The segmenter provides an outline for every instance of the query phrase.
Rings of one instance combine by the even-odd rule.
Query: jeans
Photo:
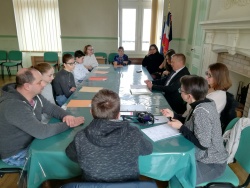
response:
[[[60,96],[56,96],[56,101],[59,106],[62,106],[67,100],[68,99],[64,96],[66,95],[58,95]]]
[[[22,150],[18,153],[8,158],[2,159],[2,161],[9,165],[22,167],[23,166],[24,166],[27,159],[27,155],[29,147],[27,148]]]

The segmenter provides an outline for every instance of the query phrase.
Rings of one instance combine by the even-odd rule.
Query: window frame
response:
[[[126,50],[125,48],[126,53],[131,54],[141,54],[145,55],[145,52],[149,51],[147,50],[142,50],[142,40],[143,21],[143,17],[144,9],[151,9],[152,11],[152,1],[150,0],[120,0],[119,5],[119,38],[118,43],[120,47],[122,44],[122,9],[136,9],[136,22],[135,41],[135,50]]]

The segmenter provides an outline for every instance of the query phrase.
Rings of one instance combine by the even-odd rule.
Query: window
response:
[[[151,17],[151,0],[120,0],[119,9],[119,34],[120,38],[119,41],[119,45],[124,47],[125,51],[129,51],[131,53],[144,54],[146,50],[147,51],[148,51],[150,39]]]
[[[60,28],[59,13],[58,0],[13,0],[13,2],[17,32],[19,47],[21,51],[61,51],[61,42],[60,38],[61,32]]]

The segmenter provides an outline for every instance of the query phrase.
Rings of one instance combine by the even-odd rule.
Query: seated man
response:
[[[16,80],[16,84],[8,84],[2,88],[2,95],[0,98],[0,159],[7,164],[17,166],[24,166],[29,146],[34,138],[43,139],[62,132],[72,127],[74,127],[84,123],[84,117],[74,117],[64,110],[56,105],[51,103],[40,94],[46,84],[42,79],[42,75],[38,70],[31,68],[23,68],[17,73]],[[51,124],[45,124],[41,123],[42,113],[45,113],[51,116],[62,120],[62,122]]]
[[[164,92],[164,95],[169,104],[174,111],[178,114],[182,114],[186,111],[186,107],[185,103],[181,97],[181,95],[178,91],[181,85],[180,82],[180,78],[185,75],[190,75],[189,71],[185,65],[186,59],[184,55],[182,54],[176,54],[172,57],[171,64],[171,65],[173,69],[168,76],[165,77],[151,82],[150,80],[145,80],[145,82],[150,90],[155,90]]]

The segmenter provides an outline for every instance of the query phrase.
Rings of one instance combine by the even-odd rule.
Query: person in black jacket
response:
[[[146,67],[148,71],[151,75],[154,80],[156,78],[154,73],[156,73],[160,71],[159,67],[162,63],[164,59],[163,55],[159,53],[157,46],[155,44],[151,44],[149,48],[149,52],[148,53],[144,58],[142,62],[142,66]]]
[[[173,71],[171,71],[169,75],[161,79],[156,80],[151,82],[150,80],[145,80],[145,82],[150,90],[155,90],[164,92],[164,95],[169,104],[174,111],[178,114],[182,114],[184,113],[186,109],[186,105],[178,91],[181,85],[180,80],[181,77],[185,75],[190,75],[189,71],[185,65],[186,59],[184,54],[175,54],[172,58],[171,65],[173,69]]]
[[[64,69],[60,70],[56,75],[55,78],[52,83],[54,94],[55,92],[56,97],[56,101],[59,106],[62,106],[73,93],[76,89],[76,86],[73,74],[72,73],[73,69],[74,70],[76,63],[74,57],[70,54],[65,54],[62,59],[63,59],[63,61]]]

